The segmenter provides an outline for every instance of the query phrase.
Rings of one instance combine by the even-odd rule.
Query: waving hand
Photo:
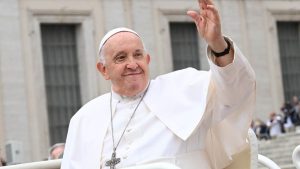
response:
[[[221,23],[219,14],[212,0],[198,0],[200,11],[201,12],[193,11],[188,11],[187,14],[192,18],[195,23],[196,24],[199,35],[204,38],[210,47],[215,51],[220,51],[224,50],[225,47],[226,49],[226,43],[223,38],[223,36],[221,30]]]

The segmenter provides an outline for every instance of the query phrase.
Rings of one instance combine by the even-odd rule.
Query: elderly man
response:
[[[149,80],[149,68],[150,58],[139,35],[132,30],[125,28],[119,28],[112,30],[106,34],[100,43],[98,69],[105,79],[111,81],[111,91],[94,99],[82,107],[71,120],[61,169],[109,169],[120,168],[156,162],[166,162],[171,163],[183,169],[218,169],[223,168],[230,164],[231,155],[240,152],[246,145],[247,132],[251,122],[251,114],[254,110],[255,96],[255,75],[249,64],[236,45],[222,34],[220,18],[216,8],[211,0],[199,0],[200,13],[191,10],[187,13],[194,21],[197,26],[198,31],[208,44],[207,52],[210,71],[201,71],[189,68],[162,75],[153,80]]]

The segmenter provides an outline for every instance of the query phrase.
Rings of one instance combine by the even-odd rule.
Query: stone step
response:
[[[265,146],[263,147],[275,145],[285,144],[283,145],[287,144],[291,144],[300,143],[300,140],[298,140],[300,136],[294,138],[290,138],[290,140],[285,140],[275,141],[271,141],[273,140],[266,142],[262,142],[260,141],[258,145],[261,146]]]
[[[275,154],[273,153],[278,154],[284,155],[291,154],[292,154],[293,150],[293,148],[286,148],[288,149],[283,149],[277,150],[273,149],[261,151],[262,150],[258,150],[259,153],[262,154]]]
[[[273,159],[269,158],[277,164],[277,165],[282,166],[286,166],[294,164],[293,163],[291,159]]]
[[[288,140],[273,141],[273,140],[262,142],[261,140],[258,145],[261,147],[265,147],[277,145],[291,145],[299,143],[298,144],[300,143],[300,140],[298,140],[300,136],[293,138],[291,138]]]
[[[285,133],[276,137],[277,138],[271,139],[274,140],[280,140],[281,139],[286,140],[288,136],[288,138],[296,137],[300,135],[300,131],[299,133],[293,132],[290,133]],[[264,141],[269,141],[267,140],[261,140]]]
[[[284,165],[280,166],[281,168],[282,169],[295,169],[297,168],[293,165],[289,164],[290,165]]]
[[[282,169],[295,169],[297,168],[293,165],[289,164],[287,165],[280,165],[278,166]],[[259,164],[258,167],[258,169],[270,169],[267,167],[263,166]]]
[[[288,141],[280,143],[276,143],[266,144],[265,145],[259,144],[258,147],[261,148],[278,148],[289,147],[300,144],[300,141],[295,139],[296,140],[292,142],[291,140],[290,142]]]
[[[269,158],[273,159],[284,158],[288,158],[286,159],[291,158],[292,158],[292,153],[283,155],[275,153],[273,154],[261,154],[268,157]]]
[[[257,147],[261,150],[270,149],[272,148],[275,149],[282,149],[289,148],[293,148],[300,144],[300,142],[289,143],[287,142],[285,143],[276,144],[268,145],[260,145]],[[300,137],[299,138],[300,140]]]
[[[291,155],[294,149],[295,148],[285,148],[287,149],[274,150],[276,149],[261,150],[259,148],[258,153],[264,155],[276,154],[285,156],[286,155]]]
[[[276,164],[281,165],[286,165],[293,164],[293,163],[292,159],[275,159],[273,160]]]
[[[258,153],[263,155],[271,159],[283,169],[296,169],[293,164],[292,159],[292,153],[293,151],[296,146],[300,145],[300,133],[298,132],[299,133],[293,132],[295,133],[287,133],[277,137],[277,138],[270,140],[262,140],[258,142]],[[266,169],[266,167],[260,166],[257,168],[262,169]]]
[[[258,150],[260,151],[264,151],[275,150],[273,151],[277,150],[279,151],[286,150],[295,149],[293,148],[298,147],[296,146],[300,144],[299,142],[299,144],[291,145],[287,145],[289,146],[283,145],[279,146],[278,144],[278,146],[268,147],[259,147]]]

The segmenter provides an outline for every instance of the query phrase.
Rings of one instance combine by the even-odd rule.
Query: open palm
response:
[[[195,23],[196,24],[199,35],[205,39],[209,46],[214,47],[217,42],[223,41],[223,38],[221,30],[221,24],[220,17],[218,11],[212,1],[213,0],[198,0],[200,11],[200,13],[196,11],[188,11],[187,14],[192,18]]]

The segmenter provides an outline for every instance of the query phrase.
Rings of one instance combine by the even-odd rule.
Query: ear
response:
[[[97,66],[98,71],[101,73],[104,78],[104,79],[109,80],[110,79],[108,74],[106,66],[102,63],[98,62],[96,66]]]
[[[149,64],[151,59],[150,55],[148,53],[146,57],[147,64]]]

